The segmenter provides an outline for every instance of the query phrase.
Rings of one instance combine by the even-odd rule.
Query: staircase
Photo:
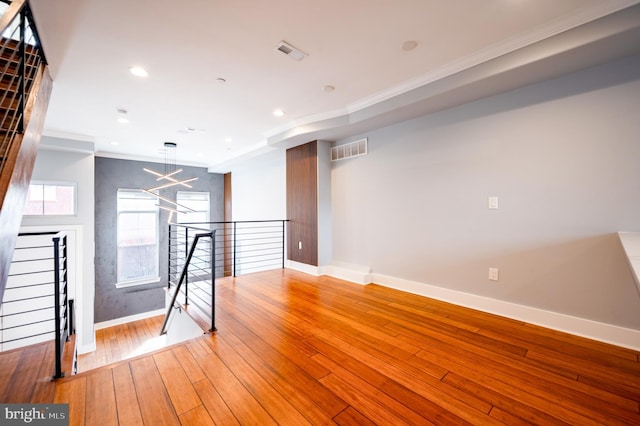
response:
[[[45,56],[40,45],[31,11],[26,0],[14,0],[9,5],[3,4],[4,12],[0,18],[0,224],[0,301],[3,296],[10,264],[22,216],[22,211],[35,161],[52,87],[52,80],[49,74]]]

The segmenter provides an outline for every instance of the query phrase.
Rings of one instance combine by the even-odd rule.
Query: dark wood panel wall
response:
[[[318,171],[317,140],[287,150],[286,157],[286,178],[287,216],[289,223],[287,243],[288,259],[294,261],[315,266],[318,266]]]

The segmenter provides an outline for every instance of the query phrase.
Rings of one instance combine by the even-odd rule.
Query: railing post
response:
[[[189,266],[187,264],[187,258],[189,250],[188,237],[188,227],[185,227],[185,266]],[[188,271],[187,269],[187,273],[184,278],[184,282],[185,286],[184,287],[185,299],[184,306],[188,305]]]
[[[216,230],[214,229],[211,234],[211,280],[211,327],[209,331],[212,332],[217,331],[215,324],[215,238]]]
[[[63,377],[61,364],[62,352],[60,335],[60,291],[59,287],[60,281],[59,272],[60,274],[59,261],[59,245],[60,237],[55,236],[53,239],[54,263],[54,306],[55,336],[55,374],[52,378],[57,379]]]
[[[286,268],[285,267],[285,222],[287,221],[283,220],[282,223],[282,269]]]
[[[170,289],[171,287],[171,238],[172,226],[170,223],[168,226],[168,260],[167,270],[168,274],[167,277],[168,287],[166,288]]]
[[[233,224],[233,277],[236,277],[236,253],[237,241],[236,237],[237,233],[237,222],[234,221]]]
[[[69,299],[67,304],[69,315],[68,327],[69,329],[69,335],[73,334],[75,329],[74,316],[74,299]]]
[[[65,341],[69,341],[70,331],[70,326],[68,318],[69,317],[68,302],[68,279],[67,272],[68,274],[67,255],[67,236],[66,233],[63,237],[63,264],[64,286],[64,318],[65,330],[66,334]]]

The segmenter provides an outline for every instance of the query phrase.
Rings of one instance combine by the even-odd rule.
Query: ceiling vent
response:
[[[331,147],[331,161],[336,161],[354,157],[363,155],[367,154],[367,137],[359,140],[345,144],[337,146]]]
[[[297,61],[301,61],[307,54],[303,52],[291,45],[284,41],[281,41],[278,46],[277,50],[285,54],[291,58]]]

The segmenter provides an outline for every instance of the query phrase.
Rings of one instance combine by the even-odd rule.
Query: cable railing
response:
[[[194,313],[190,305],[194,306],[207,318],[203,319],[210,324],[209,331],[215,331],[215,245],[214,243],[216,230],[209,231],[202,229],[190,228],[193,232],[191,240],[187,240],[188,244],[184,258],[176,253],[182,249],[176,246],[172,256],[171,244],[169,251],[169,264],[168,289],[172,294],[172,299],[168,306],[164,322],[162,327],[161,334],[166,333],[171,312],[176,305],[189,311],[192,316],[201,316]]]
[[[57,233],[25,233],[19,234],[0,312],[0,347],[3,351],[41,342],[53,340],[55,347],[55,370],[53,378],[63,378],[62,363],[65,345],[73,331],[72,301],[68,297],[68,275],[67,236],[65,232]]]
[[[38,72],[46,63],[46,58],[40,44],[38,35],[28,3],[24,0],[15,0],[11,2],[0,0],[0,5],[4,10],[0,18],[0,145],[0,173],[3,168],[11,150],[16,135],[23,133],[25,128],[25,116],[26,100],[28,99]]]
[[[168,243],[168,289],[173,296],[163,327],[164,333],[172,307],[177,303],[188,311],[194,307],[199,311],[210,317],[211,324],[210,331],[215,330],[215,292],[214,279],[226,276],[234,276],[277,268],[285,268],[285,236],[287,220],[265,220],[259,221],[210,222],[170,224]]]
[[[173,249],[176,262],[184,261],[184,255],[191,239],[190,228],[205,230],[216,230],[216,276],[237,276],[249,273],[272,269],[284,268],[285,260],[285,236],[287,220],[264,220],[262,221],[206,222],[190,223],[184,223],[177,225],[171,225],[169,229],[169,249],[171,254]]]

